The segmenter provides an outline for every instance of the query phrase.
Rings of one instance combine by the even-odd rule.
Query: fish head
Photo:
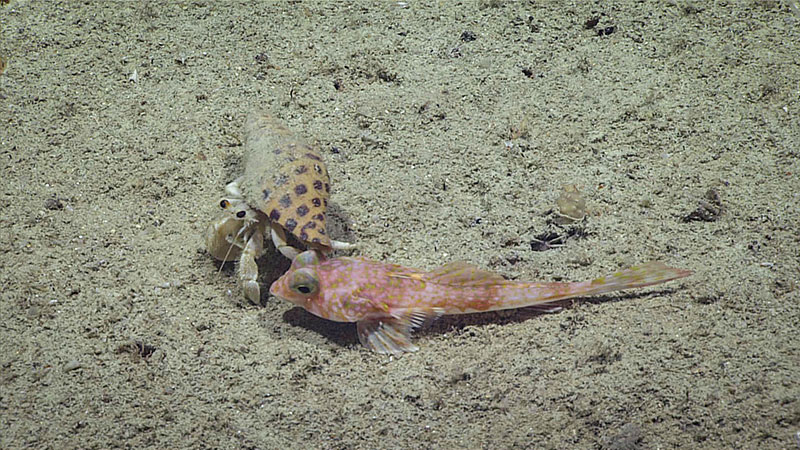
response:
[[[320,254],[314,250],[308,250],[298,255],[293,261],[292,265],[289,270],[271,285],[270,290],[270,294],[295,304],[308,310],[313,312],[312,304],[320,297],[321,291],[320,278],[315,267],[320,264],[321,260]]]

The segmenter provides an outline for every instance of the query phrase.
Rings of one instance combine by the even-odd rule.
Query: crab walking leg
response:
[[[271,237],[274,245],[279,252],[291,260],[301,253],[302,251],[288,244],[286,234],[283,228],[279,224],[271,223]],[[334,240],[330,240],[330,247],[335,250],[351,250],[357,248],[357,244]]]
[[[238,177],[233,181],[227,184],[225,188],[225,191],[228,196],[231,196],[239,199],[243,198],[239,185],[240,185],[244,177]]]
[[[256,230],[248,239],[242,251],[239,264],[239,275],[245,295],[250,301],[256,304],[260,304],[260,288],[257,281],[258,273],[258,268],[256,260],[261,254],[263,249],[263,234],[260,230]]]
[[[331,247],[335,250],[350,250],[354,249],[358,247],[358,244],[356,244],[340,241],[335,240],[331,240]]]
[[[292,260],[301,252],[287,243],[287,238],[284,230],[282,226],[275,223],[270,223],[271,233],[271,238],[277,250],[289,259]]]

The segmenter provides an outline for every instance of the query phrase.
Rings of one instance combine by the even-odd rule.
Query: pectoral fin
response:
[[[442,310],[437,308],[429,309],[411,309],[392,312],[390,316],[362,320],[357,323],[357,329],[360,342],[369,349],[378,353],[398,356],[405,352],[414,352],[419,349],[411,341],[410,335],[412,330],[420,326],[427,321],[435,318],[442,314]]]

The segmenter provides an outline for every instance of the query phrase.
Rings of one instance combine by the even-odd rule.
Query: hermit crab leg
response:
[[[285,230],[279,224],[273,223],[271,225],[271,238],[277,250],[289,259],[292,260],[302,252],[302,251],[288,244]],[[330,242],[330,247],[335,250],[351,250],[357,248],[357,244],[340,241],[332,240]]]
[[[256,229],[256,232],[252,233],[248,239],[242,251],[239,263],[239,275],[245,295],[250,301],[256,304],[260,304],[260,288],[257,281],[258,273],[258,268],[256,260],[261,254],[263,249],[263,233]]]
[[[276,223],[270,223],[271,233],[271,238],[277,250],[289,259],[292,260],[301,252],[287,243],[287,238],[284,230],[282,226]]]
[[[340,241],[335,240],[331,240],[330,243],[331,243],[331,247],[335,250],[350,250],[354,249],[358,247],[358,244],[356,244]]]
[[[244,198],[239,187],[244,177],[243,176],[237,178],[233,181],[227,184],[225,188],[225,192],[226,192],[228,196],[234,197],[240,199]]]

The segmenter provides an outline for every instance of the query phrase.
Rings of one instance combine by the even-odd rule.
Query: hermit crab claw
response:
[[[214,258],[224,262],[239,259],[238,276],[246,298],[257,305],[260,301],[260,289],[257,281],[258,273],[257,259],[263,253],[263,230],[258,222],[248,225],[247,221],[242,218],[229,214],[225,212],[207,227],[206,234],[206,245],[209,252]]]
[[[235,244],[235,240],[238,239],[243,228],[241,222],[232,218],[226,213],[222,213],[210,223],[206,229],[205,236],[206,247],[209,253],[216,259],[222,261],[229,261],[238,258],[240,255],[242,246]]]

